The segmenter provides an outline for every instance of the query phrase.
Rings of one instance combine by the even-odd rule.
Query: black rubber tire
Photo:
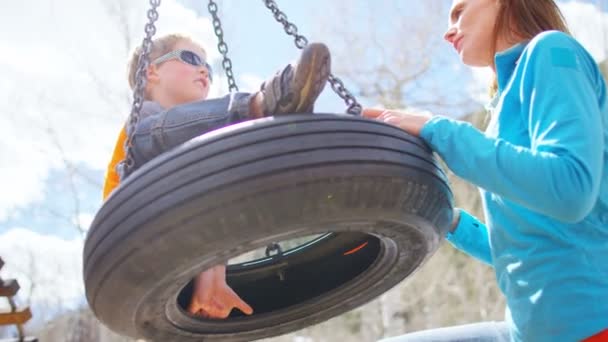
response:
[[[202,135],[149,162],[130,176],[109,198],[98,212],[91,226],[84,247],[84,279],[87,300],[96,316],[111,329],[123,335],[157,341],[244,341],[284,334],[328,319],[360,306],[388,290],[413,272],[435,252],[452,219],[452,195],[443,172],[423,141],[389,125],[372,120],[343,115],[315,114],[267,118],[241,123]],[[272,308],[249,317],[235,316],[225,320],[203,320],[187,315],[177,302],[182,290],[198,272],[250,250],[264,247],[268,242],[333,231],[332,238],[314,244],[300,254],[301,263],[313,262],[312,267],[342,263],[340,267],[364,265],[362,269],[353,271],[346,283],[319,289],[320,294],[278,309]],[[313,271],[305,278],[295,278],[311,287],[332,277],[326,273],[316,278]],[[343,252],[366,241],[370,243],[365,253],[356,253],[348,260]],[[256,288],[261,303],[274,294]],[[276,266],[269,262],[264,273]]]

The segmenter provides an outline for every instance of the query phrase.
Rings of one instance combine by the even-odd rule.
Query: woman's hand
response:
[[[429,112],[409,112],[393,110],[370,108],[365,108],[362,112],[363,116],[385,122],[391,124],[400,128],[412,135],[419,136],[423,126],[434,116]]]
[[[233,308],[237,308],[247,315],[253,314],[253,309],[246,303],[230,288],[226,282],[226,266],[222,265],[213,267],[203,272],[197,276],[194,282],[193,294],[188,309],[189,313],[205,318],[220,319],[227,318]]]

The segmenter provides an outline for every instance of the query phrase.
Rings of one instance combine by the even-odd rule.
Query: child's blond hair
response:
[[[179,42],[184,41],[190,42],[198,46],[202,50],[205,55],[200,57],[206,58],[206,50],[189,36],[177,33],[173,33],[153,39],[149,56],[149,60],[151,61],[159,57],[172,51]],[[141,46],[138,46],[134,51],[129,61],[128,68],[128,80],[130,88],[134,90],[135,84],[135,74],[136,74],[139,57],[142,51]]]

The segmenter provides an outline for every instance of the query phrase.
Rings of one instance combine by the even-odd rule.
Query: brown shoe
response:
[[[289,65],[263,84],[261,90],[263,94],[263,108],[264,116],[278,115],[292,113],[311,113],[316,99],[322,91],[329,77],[331,65],[331,59],[329,50],[326,45],[319,43],[311,43],[304,48],[296,65]]]

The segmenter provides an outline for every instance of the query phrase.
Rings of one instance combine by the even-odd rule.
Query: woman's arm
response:
[[[486,264],[492,266],[492,258],[487,227],[476,218],[467,212],[461,209],[455,209],[455,217],[457,217],[457,221],[450,232],[446,236],[447,240],[455,247]]]
[[[529,109],[527,121],[531,143],[530,147],[517,146],[505,140],[488,137],[469,124],[441,117],[432,118],[422,129],[421,136],[437,151],[456,174],[478,186],[540,213],[567,222],[581,221],[592,209],[599,193],[604,149],[604,130],[595,83],[595,76],[586,63],[588,57],[581,48],[577,49],[565,34],[553,34],[530,49],[527,56],[522,56],[520,63],[526,63],[520,91],[523,107]],[[500,115],[520,115],[520,113],[504,113]]]

